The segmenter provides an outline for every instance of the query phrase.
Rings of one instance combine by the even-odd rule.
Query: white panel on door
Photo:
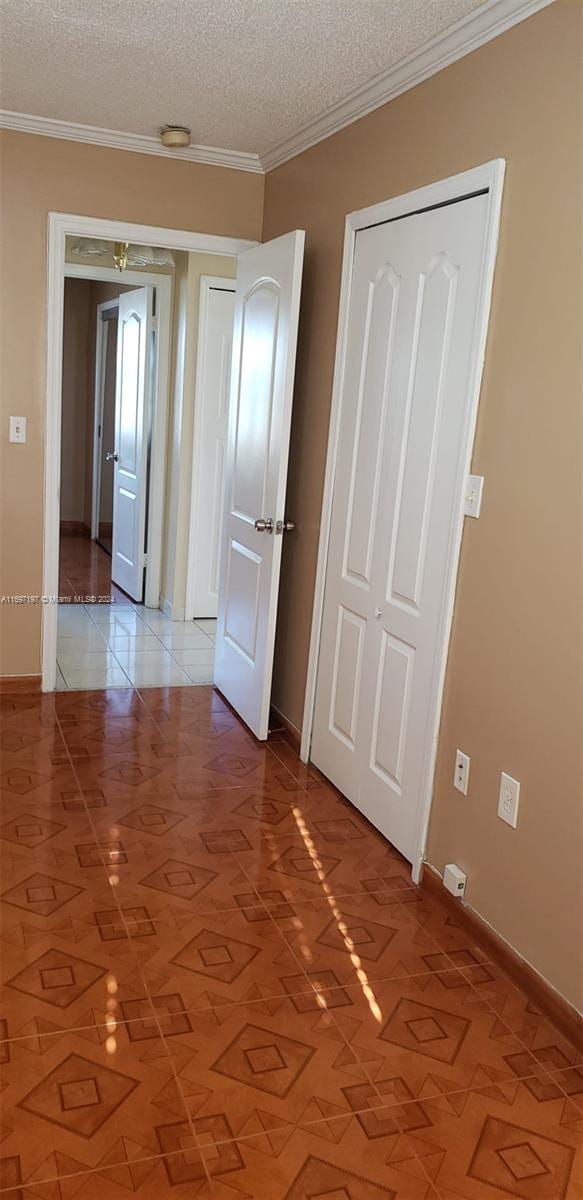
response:
[[[138,411],[138,400],[140,381],[139,365],[141,324],[136,313],[131,313],[123,322],[121,353],[121,378],[118,453],[122,469],[135,474],[137,465]]]
[[[419,608],[435,466],[438,449],[439,426],[448,359],[458,270],[446,254],[438,254],[419,278],[417,305],[419,318],[415,333],[408,385],[408,402],[398,490],[398,498],[394,522],[387,594],[415,608]]]
[[[370,283],[368,294],[352,464],[343,569],[344,575],[366,587],[370,584],[370,574],[375,532],[386,406],[385,397],[398,301],[399,278],[389,264],[380,269],[376,279]]]
[[[236,408],[236,446],[233,479],[232,505],[233,511],[251,521],[263,512],[265,504],[272,416],[274,368],[277,345],[279,306],[279,290],[274,282],[261,280],[243,300],[240,376]]]
[[[347,745],[352,748],[355,742],[365,629],[363,619],[358,614],[346,609],[341,605],[338,612],[335,655],[331,701],[330,730]]]
[[[225,278],[204,276],[201,281],[201,308],[197,349],[197,374],[195,394],[191,520],[186,606],[187,619],[217,617],[221,548],[225,509],[225,468],[235,296],[235,283]]]
[[[245,657],[251,666],[255,665],[256,656],[262,557],[237,541],[232,540],[229,547],[227,567],[227,600],[224,619],[224,637],[237,652]]]
[[[375,699],[375,713],[371,744],[370,766],[390,787],[401,793],[406,734],[408,725],[408,712],[412,683],[415,652],[414,648],[383,630]]]

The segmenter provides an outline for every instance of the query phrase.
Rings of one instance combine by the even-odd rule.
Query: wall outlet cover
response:
[[[500,786],[498,806],[498,816],[513,828],[517,828],[520,784],[516,779],[502,771]]]

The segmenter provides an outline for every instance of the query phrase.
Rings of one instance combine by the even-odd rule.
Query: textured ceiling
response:
[[[0,0],[0,108],[138,134],[155,135],[165,122],[189,125],[194,143],[262,153],[387,68],[466,15],[482,7],[484,0],[124,0]]]

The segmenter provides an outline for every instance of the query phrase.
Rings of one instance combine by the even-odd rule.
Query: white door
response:
[[[112,581],[135,600],[142,601],[145,558],[148,452],[151,397],[151,369],[153,318],[153,288],[145,287],[119,295],[116,388],[112,557]]]
[[[216,685],[259,739],[267,738],[281,554],[285,517],[285,498],[301,282],[305,233],[297,230],[239,255],[236,291],[228,442],[227,447],[225,513],[221,562],[215,674]]]
[[[197,353],[197,377],[194,419],[194,440],[188,592],[186,618],[212,618],[217,617],[221,536],[223,527],[225,466],[235,295],[235,283],[225,279],[210,281],[208,277],[201,279],[201,307]]]
[[[451,559],[452,530],[458,527],[468,449],[472,351],[475,338],[486,225],[487,197],[483,195],[367,229],[357,233],[349,311],[348,334],[315,708],[312,760],[411,862],[416,848],[416,834],[423,798],[424,771],[431,756],[439,694],[439,664],[447,646],[446,601],[458,567]]]

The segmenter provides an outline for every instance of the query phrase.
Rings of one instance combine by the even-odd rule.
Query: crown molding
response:
[[[139,153],[258,173],[263,173],[263,167],[257,154],[200,145],[191,145],[183,149],[175,150],[165,148],[156,137],[136,134],[58,120],[22,113],[0,110],[0,128]]]
[[[261,155],[200,145],[174,150],[164,147],[156,137],[67,122],[28,114],[0,110],[0,128],[80,142],[122,150],[265,174],[390,101],[554,2],[554,0],[486,0],[479,8],[367,83],[302,127],[294,134],[273,145]]]
[[[302,126],[294,135],[275,144],[261,155],[262,169],[268,172],[390,101],[534,14],[555,0],[487,0],[480,8],[450,27],[414,52],[371,80],[313,120]]]

